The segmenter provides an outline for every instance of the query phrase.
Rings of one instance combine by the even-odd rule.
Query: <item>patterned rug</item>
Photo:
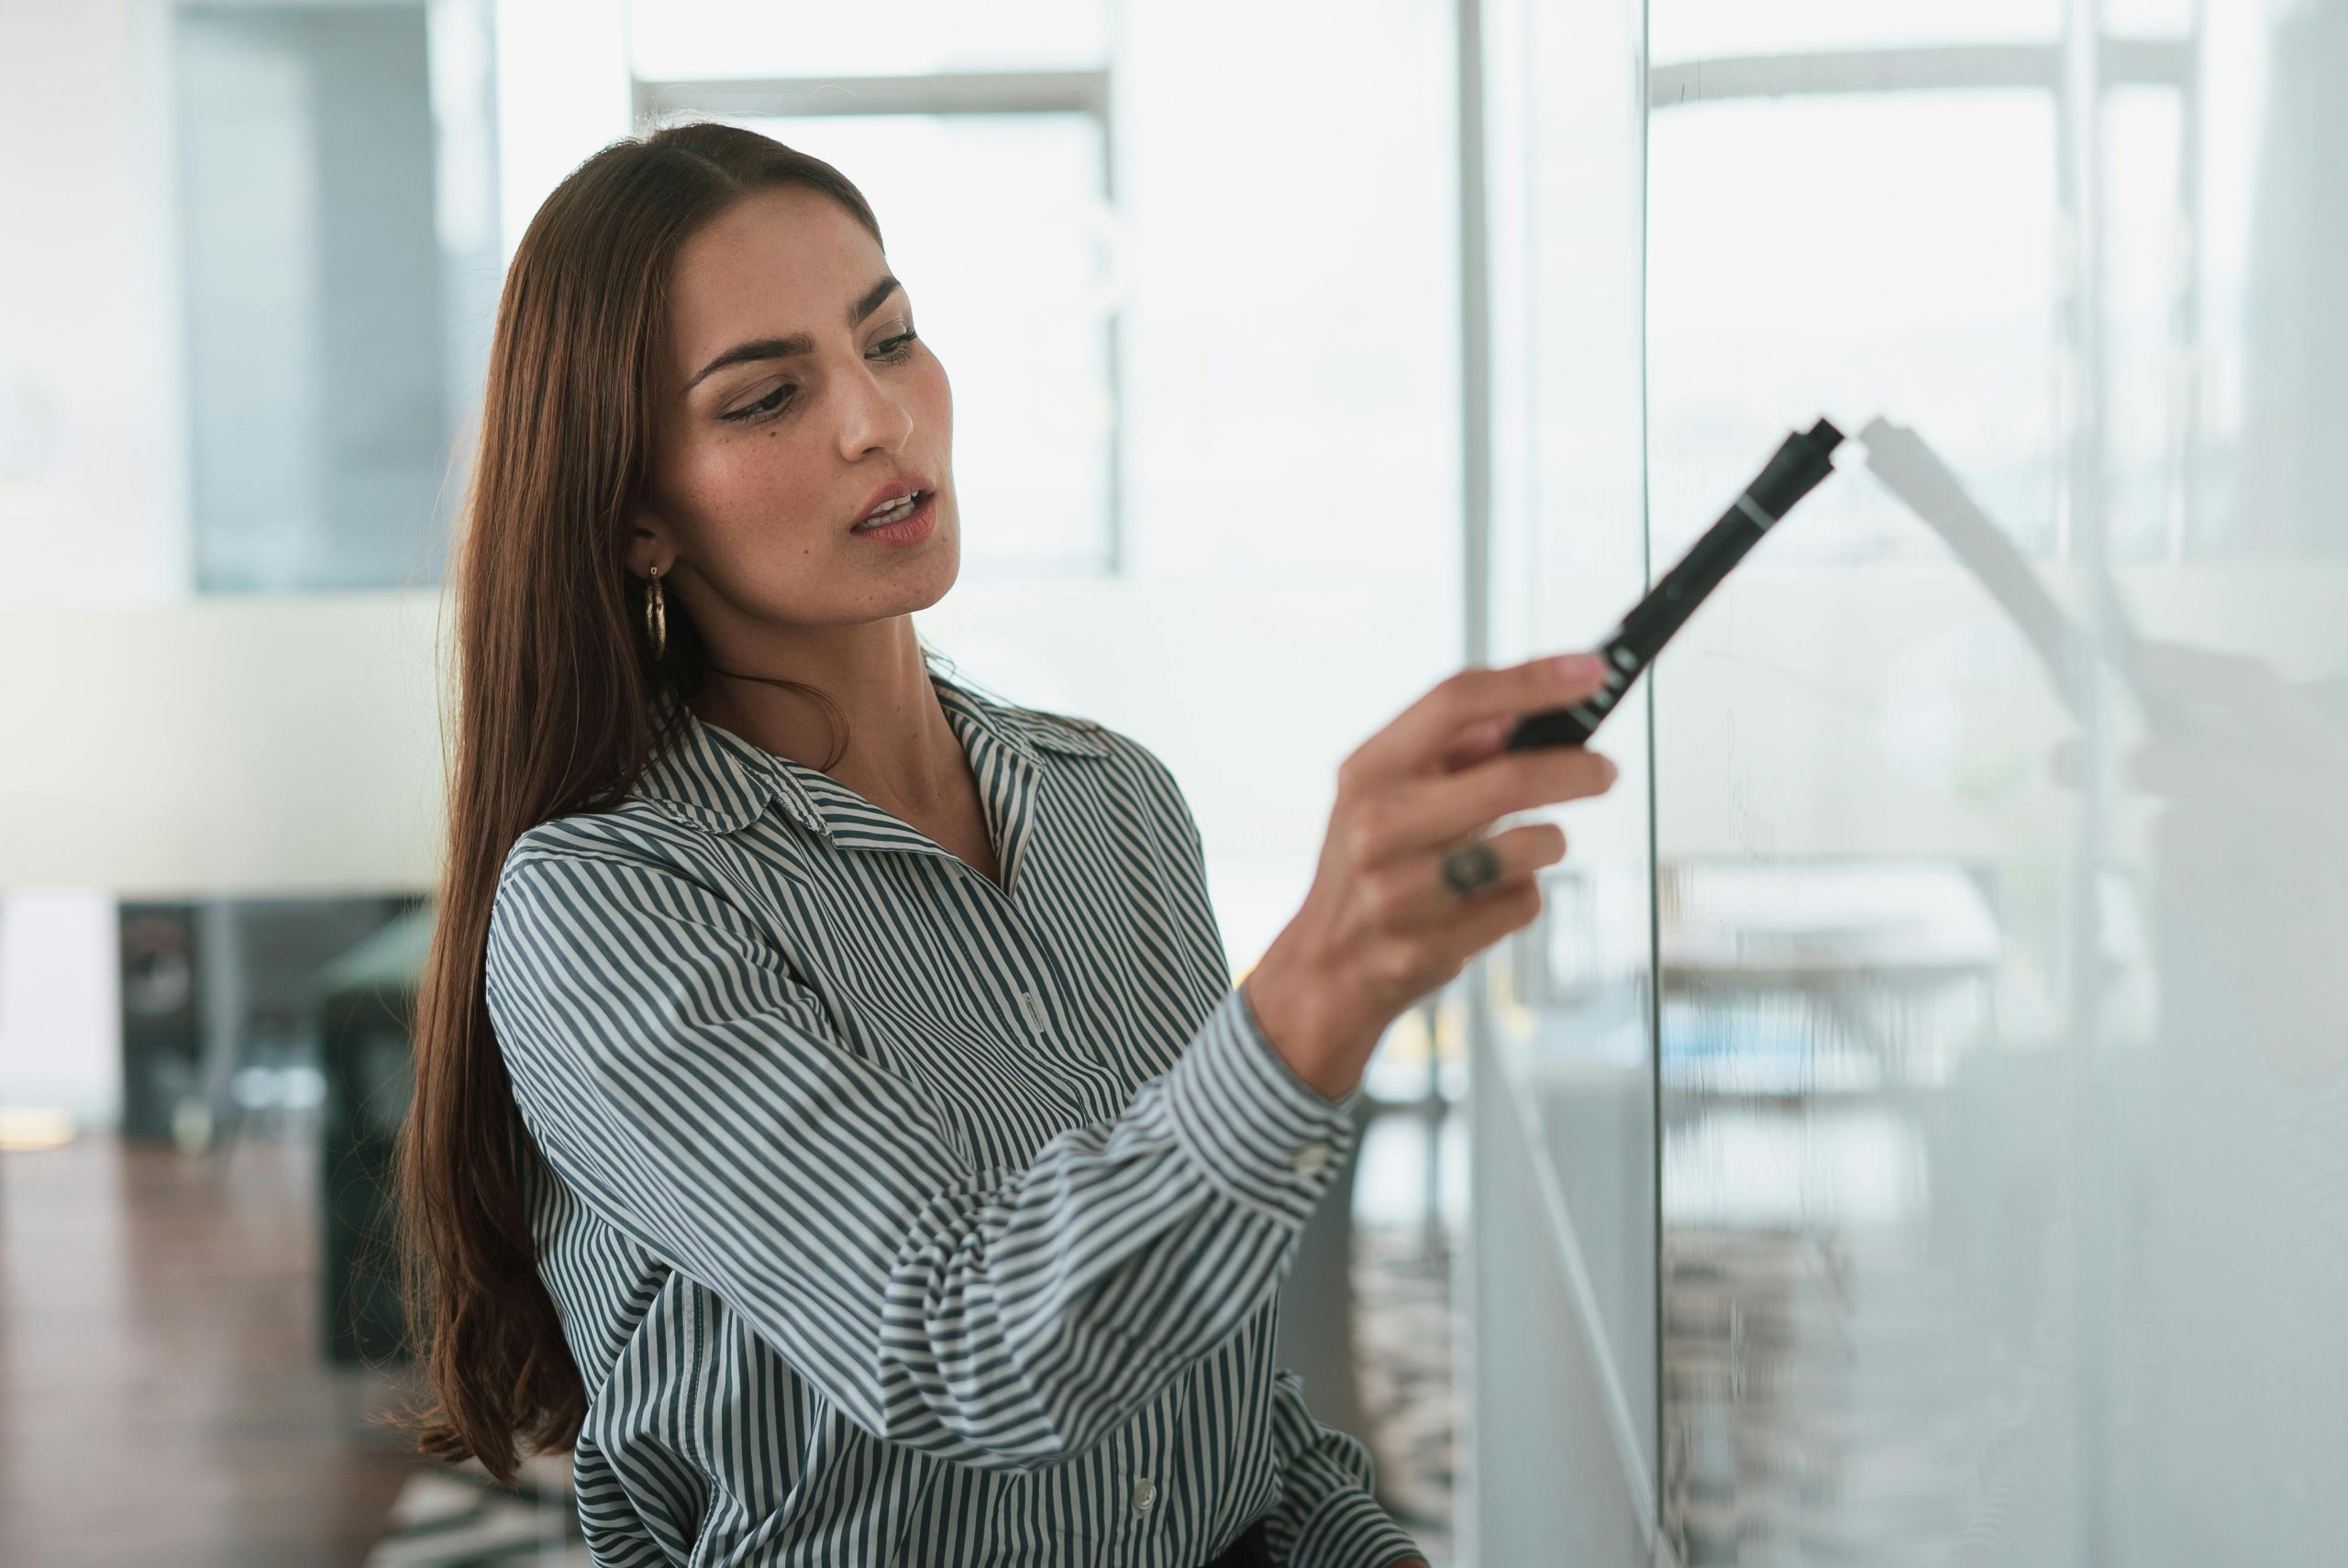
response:
[[[428,1465],[411,1478],[393,1509],[384,1535],[366,1560],[365,1568],[463,1568],[474,1564],[530,1564],[551,1568],[588,1568],[592,1561],[578,1530],[568,1454],[538,1455],[524,1462],[520,1487],[508,1491],[471,1461],[463,1466]]]
[[[1433,1568],[1447,1568],[1452,1551],[1457,1398],[1454,1376],[1453,1262],[1459,1243],[1453,1229],[1408,1226],[1357,1230],[1354,1239],[1355,1330],[1358,1373],[1382,1501],[1401,1525],[1414,1535]]]

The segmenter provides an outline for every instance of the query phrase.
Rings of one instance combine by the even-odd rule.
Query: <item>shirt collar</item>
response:
[[[632,792],[678,820],[721,834],[735,833],[759,818],[771,801],[803,826],[828,839],[836,825],[832,815],[852,792],[814,767],[766,750],[728,729],[708,723],[686,709],[683,729],[673,745],[650,762]],[[1099,758],[1112,755],[1104,741],[1074,726],[1085,721],[1065,722],[1037,711],[992,701],[933,673],[931,677],[946,715],[976,767],[983,767],[988,750],[998,747],[1032,771],[1042,765],[1041,753]]]

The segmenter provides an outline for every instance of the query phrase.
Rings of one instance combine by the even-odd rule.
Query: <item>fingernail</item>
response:
[[[1603,668],[1602,662],[1592,653],[1576,653],[1553,657],[1548,661],[1551,671],[1563,681],[1571,684],[1584,683],[1597,678]]]

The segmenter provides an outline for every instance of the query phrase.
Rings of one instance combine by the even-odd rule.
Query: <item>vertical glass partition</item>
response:
[[[1978,1465],[2030,1383],[2022,1344],[2059,1298],[2037,1239],[2061,1176],[2075,865],[2086,848],[2081,799],[2052,779],[2046,759],[2078,717],[2063,710],[2020,628],[1929,526],[1870,480],[1854,446],[1838,473],[1767,538],[1676,642],[1656,678],[1666,1535],[1683,1562],[1943,1562],[1977,1504]],[[1657,559],[1683,551],[1788,430],[1825,414],[1854,437],[1877,414],[1918,434],[1961,480],[2035,580],[2062,574],[2060,50],[2051,4],[2002,40],[1876,42],[1883,19],[1777,54],[1725,15],[1713,27],[1654,0],[1686,55],[1657,61],[1650,135],[1649,453]]]
[[[1473,1562],[2292,1566],[2342,1561],[2334,1499],[2348,1467],[2348,518],[2327,466],[2348,423],[2348,0],[1935,0],[1919,5],[1650,3],[1487,12],[1494,282],[1495,662],[1593,639],[1728,503],[1785,434],[1826,414],[1850,436],[1833,475],[1705,604],[1597,744],[1625,766],[1612,797],[1563,812],[1572,840],[1540,929],[1485,968],[1494,1003],[1477,1062]]]
[[[1482,965],[1487,1027],[1473,1061],[1475,1236],[1470,1318],[1481,1375],[1477,1380],[1465,1561],[1495,1563],[1632,1562],[1656,1533],[1656,1420],[1652,918],[1646,715],[1644,693],[1619,708],[1594,744],[1622,768],[1609,796],[1562,810],[1570,853],[1545,877],[1545,914]],[[1646,576],[1641,365],[1643,47],[1639,0],[1558,6],[1526,0],[1484,11],[1493,385],[1492,663],[1592,644],[1643,588]]]
[[[1674,555],[1784,428],[1826,412],[1860,439],[1832,487],[1782,528],[1677,646],[1656,684],[1665,1535],[1685,1562],[2312,1563],[2338,1551],[2320,1479],[2348,1472],[2348,1369],[2328,1324],[2347,1306],[2339,1194],[2348,1165],[2341,952],[2342,516],[2311,480],[2342,394],[2310,358],[2348,315],[2341,123],[2312,84],[2348,59],[2342,6],[2008,9],[2009,36],[1984,36],[1979,7],[1947,6],[1948,34],[1886,40],[1880,8],[1782,6],[1787,43],[1756,35],[1752,11],[1657,0],[1649,138],[1648,438],[1656,556]]]

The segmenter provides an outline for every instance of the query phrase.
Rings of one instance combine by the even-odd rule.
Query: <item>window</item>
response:
[[[172,38],[194,580],[199,592],[297,592],[435,582],[463,475],[451,469],[460,415],[474,399],[496,280],[487,193],[482,13],[460,4],[186,6],[176,12]]]

